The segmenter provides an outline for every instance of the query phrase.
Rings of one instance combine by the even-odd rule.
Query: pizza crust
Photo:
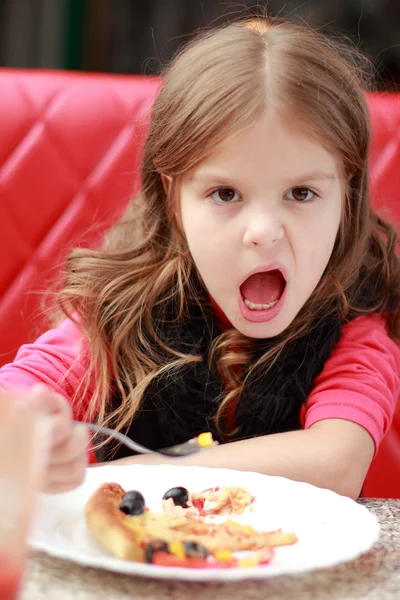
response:
[[[127,517],[119,508],[125,492],[121,486],[115,483],[104,483],[93,494],[88,501],[85,507],[85,521],[87,526],[99,543],[112,554],[118,558],[126,560],[139,561],[144,562],[144,552],[141,538],[138,533],[125,525],[124,522]]]

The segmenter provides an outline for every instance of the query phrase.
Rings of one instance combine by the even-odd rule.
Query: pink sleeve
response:
[[[379,315],[370,315],[357,318],[344,326],[342,338],[326,363],[322,372],[317,378],[313,389],[306,402],[304,414],[304,428],[308,428],[317,422],[325,419],[334,418],[349,420],[362,426],[369,432],[373,439],[377,450],[383,437],[389,429],[400,392],[400,349],[389,337],[385,328],[385,318]]]
[[[70,401],[80,382],[83,378],[87,370],[87,361],[83,357],[82,353],[87,347],[87,341],[80,329],[71,320],[65,320],[59,327],[48,331],[38,338],[35,343],[23,345],[12,363],[7,364],[0,369],[0,387],[8,389],[25,389],[42,382],[55,392],[60,394]],[[90,383],[86,397],[81,399],[79,405],[73,407],[74,417],[81,420],[93,391],[93,382]]]

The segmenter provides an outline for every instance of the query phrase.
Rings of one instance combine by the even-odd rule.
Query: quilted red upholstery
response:
[[[141,77],[94,75],[45,71],[24,71],[0,69],[0,254],[2,258],[0,270],[0,364],[10,360],[20,345],[36,334],[40,311],[38,295],[56,275],[55,269],[65,255],[67,248],[77,242],[82,245],[94,245],[103,232],[122,212],[138,180],[139,152],[144,123],[158,84],[158,80]]]
[[[160,80],[138,76],[102,75],[45,71],[31,71],[0,69],[0,257],[0,364],[10,360],[22,343],[35,337],[38,327],[40,294],[56,276],[58,266],[72,244],[95,245],[112,222],[120,216],[138,182],[140,146],[148,112]],[[396,223],[400,225],[400,95],[373,93],[368,96],[373,122],[374,134],[371,152],[373,195],[376,206],[387,212]],[[393,426],[372,466],[364,488],[365,495],[400,497],[400,409]]]

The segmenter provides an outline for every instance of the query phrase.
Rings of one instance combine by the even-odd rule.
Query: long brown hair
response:
[[[398,239],[393,228],[373,211],[370,204],[368,161],[370,130],[362,73],[356,53],[304,25],[276,19],[254,19],[234,23],[200,34],[178,54],[164,73],[164,83],[154,104],[142,161],[142,188],[123,220],[114,227],[101,251],[75,250],[68,259],[65,284],[58,301],[64,314],[77,320],[88,339],[90,351],[88,376],[77,392],[76,399],[87,390],[89,378],[94,372],[96,385],[87,416],[122,428],[131,422],[150,383],[161,374],[172,375],[183,366],[202,359],[194,353],[182,354],[166,346],[159,336],[153,318],[154,310],[167,301],[174,305],[177,319],[184,318],[190,304],[201,303],[198,291],[201,282],[176,217],[175,198],[181,176],[200,163],[226,139],[244,130],[263,114],[267,106],[315,139],[329,151],[339,158],[347,184],[345,207],[334,250],[326,270],[313,294],[287,330],[277,337],[275,347],[261,358],[267,368],[275,361],[286,344],[302,336],[318,316],[325,317],[335,309],[343,320],[348,313],[362,314],[365,308],[357,305],[357,283],[362,275],[375,282],[369,312],[388,312],[388,332],[395,340],[400,337],[400,310],[389,306],[400,293],[399,265],[396,250]],[[216,337],[210,357],[228,392],[221,400],[217,417],[220,424],[227,404],[232,396],[240,394],[245,378],[252,375],[251,353],[252,341],[233,329]],[[112,385],[120,392],[121,403],[115,410],[109,406]],[[161,174],[172,177],[173,189],[167,197],[162,184]]]

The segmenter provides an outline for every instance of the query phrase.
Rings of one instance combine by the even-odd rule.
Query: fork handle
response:
[[[113,429],[95,424],[81,421],[74,420],[73,423],[76,424],[82,424],[88,429],[94,432],[106,434],[122,443],[131,450],[143,454],[163,454],[155,450],[152,450],[141,445],[133,441],[129,438],[123,434]]]

